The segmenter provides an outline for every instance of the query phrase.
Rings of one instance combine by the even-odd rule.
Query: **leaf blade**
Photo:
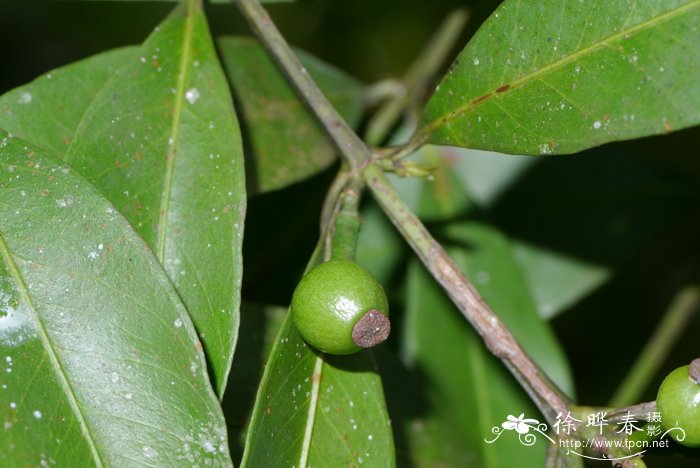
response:
[[[125,47],[104,52],[49,72],[29,83],[14,89],[0,96],[0,128],[34,145],[45,149],[57,156],[64,155],[73,139],[81,118],[97,93],[118,68],[134,53],[136,47]],[[49,118],[37,118],[37,115],[49,116]],[[78,88],[82,92],[74,92]]]
[[[240,133],[227,84],[217,60],[203,11],[190,1],[177,7],[99,92],[83,116],[65,160],[102,191],[127,218],[156,253],[183,299],[198,329],[213,370],[212,379],[219,395],[223,395],[233,356],[238,327],[242,269],[241,248],[246,199]]]
[[[0,443],[0,459],[11,465],[55,462],[82,465],[91,458],[95,465],[161,463],[171,465],[199,457],[218,464],[229,464],[225,425],[218,403],[208,381],[201,345],[185,309],[162,268],[130,226],[96,190],[65,166],[56,163],[43,152],[2,133],[0,151],[3,180],[0,184],[0,253],[2,257],[0,264],[0,348],[9,367],[0,398],[3,407],[11,410],[5,418],[5,431]]]
[[[290,184],[304,179],[330,166],[336,159],[336,150],[314,117],[262,47],[252,37],[230,36],[218,40],[223,62],[240,106],[241,119],[247,131],[250,151],[248,173],[250,191],[260,193],[280,189]],[[364,88],[356,80],[305,52],[297,50],[299,59],[340,114],[352,125],[358,124],[363,108]]]
[[[360,463],[360,459],[379,466],[395,466],[393,443],[380,380],[370,353],[363,352],[348,356],[331,356],[319,354],[307,346],[296,330],[289,314],[283,323],[267,364],[258,392],[241,465],[245,467],[272,466],[322,466],[328,464],[343,466]]]
[[[518,0],[503,3],[467,46],[428,104],[424,117],[425,131],[431,142],[511,153],[530,154],[571,153],[606,142],[662,133],[700,123],[700,114],[695,110],[700,99],[700,89],[695,85],[694,72],[700,62],[700,47],[684,38],[690,38],[700,19],[700,3],[696,0],[680,0],[658,4],[627,2],[609,2],[593,5],[570,2],[545,1],[532,5]]]

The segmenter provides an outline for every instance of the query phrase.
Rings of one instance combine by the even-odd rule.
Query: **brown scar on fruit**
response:
[[[355,344],[363,348],[369,348],[378,345],[387,339],[390,333],[391,327],[389,319],[379,311],[374,309],[370,309],[359,319],[353,328],[352,335],[352,339]]]
[[[692,361],[691,362],[689,366],[689,373],[690,377],[694,380],[699,384],[700,384],[700,358],[697,358]]]

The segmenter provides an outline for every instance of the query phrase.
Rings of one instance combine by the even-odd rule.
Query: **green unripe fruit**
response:
[[[294,291],[291,307],[292,315],[297,328],[306,342],[320,351],[332,354],[349,354],[380,343],[388,337],[390,326],[388,318],[388,302],[383,288],[367,270],[355,262],[347,260],[331,260],[315,267],[304,276]]]
[[[700,447],[700,359],[695,359],[690,365],[681,367],[671,372],[663,381],[658,392],[656,403],[661,414],[662,424],[666,430],[675,427],[679,427],[685,431],[685,440],[676,439],[681,433],[673,430],[670,435],[681,444],[690,447]]]

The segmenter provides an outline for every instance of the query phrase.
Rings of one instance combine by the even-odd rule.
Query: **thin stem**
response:
[[[338,113],[318,87],[287,43],[263,7],[255,0],[233,0],[265,47],[277,64],[282,72],[287,76],[302,98],[310,108],[338,149],[344,156],[351,169],[356,170],[369,153],[369,149]]]
[[[362,188],[361,180],[353,178],[338,199],[338,205],[333,226],[332,238],[331,255],[331,259],[338,259],[355,260],[358,239],[361,221],[358,211]]]
[[[385,103],[372,117],[367,125],[366,140],[371,145],[378,145],[385,137],[392,125],[394,125],[410,103],[423,95],[446,60],[447,56],[453,48],[468,19],[468,13],[461,8],[450,13],[413,63],[402,80],[404,92]]]
[[[350,177],[347,167],[342,167],[330,186],[323,203],[321,214],[320,227],[321,234],[330,226],[337,204],[338,199],[342,191],[347,184]]]
[[[548,421],[553,424],[558,413],[565,413],[567,408],[567,399],[556,386],[532,361],[522,349],[508,329],[484,301],[474,287],[462,273],[459,268],[401,199],[378,167],[374,163],[363,171],[365,181],[379,203],[397,228],[415,251],[426,267],[445,290],[460,311],[482,337],[488,349],[504,363],[523,386]]]
[[[646,418],[648,413],[657,411],[656,402],[652,401],[614,409],[608,412],[607,418],[608,424],[616,424],[623,423],[628,414],[633,417],[638,418],[640,420]]]
[[[697,311],[700,304],[700,287],[696,284],[686,286],[680,290],[664,313],[660,323],[617,390],[610,402],[610,406],[616,407],[628,404],[637,400],[646,388],[668,355],[673,345],[679,336],[685,329],[686,325]]]
[[[315,84],[309,77],[260,4],[254,0],[234,0],[278,65],[288,77],[335,143],[353,173],[362,170],[362,175],[375,197],[393,222],[463,314],[475,328],[493,354],[500,358],[529,394],[549,423],[553,424],[558,413],[566,412],[568,400],[524,352],[511,333],[483,300],[473,286],[422,224],[399,197],[378,166],[371,162],[372,155],[369,149],[332,107]]]

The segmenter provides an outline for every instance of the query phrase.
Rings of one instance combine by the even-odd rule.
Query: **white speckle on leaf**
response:
[[[17,101],[21,104],[29,104],[32,102],[33,98],[32,94],[31,94],[27,92],[23,92],[20,96],[19,100]]]
[[[190,104],[195,104],[200,97],[200,93],[198,89],[196,88],[192,88],[188,90],[187,90],[185,94],[185,97]]]
[[[42,414],[41,411],[37,410],[34,410],[32,414],[36,419],[40,419],[42,418]]]
[[[474,58],[473,60],[473,64],[476,66],[477,66],[481,63],[480,62],[479,58]]]
[[[600,121],[594,121],[592,125],[593,128],[596,129],[600,129],[602,125]]]
[[[216,448],[213,442],[209,440],[203,440],[202,442],[202,446],[206,453],[214,453],[216,452]]]
[[[539,145],[539,148],[540,154],[551,154],[552,152],[552,147],[551,145],[547,143],[542,143],[544,144]]]
[[[74,203],[74,199],[69,195],[65,197],[57,200],[56,201],[57,205],[60,207],[64,208],[69,206],[73,204]]]
[[[490,275],[488,272],[484,271],[479,271],[476,275],[476,279],[478,283],[482,284],[486,284],[489,283],[490,279]]]
[[[120,378],[117,372],[112,372],[110,378],[111,382],[113,383],[117,383],[120,379]]]
[[[93,259],[97,259],[99,257],[99,253],[95,252],[96,251],[92,251],[88,254],[88,258]]]
[[[154,458],[158,456],[158,452],[156,450],[149,446],[144,446],[142,451],[144,456],[148,458]]]
[[[182,327],[183,323],[181,319],[179,318],[178,318],[174,321],[174,325],[177,329],[178,328]]]

